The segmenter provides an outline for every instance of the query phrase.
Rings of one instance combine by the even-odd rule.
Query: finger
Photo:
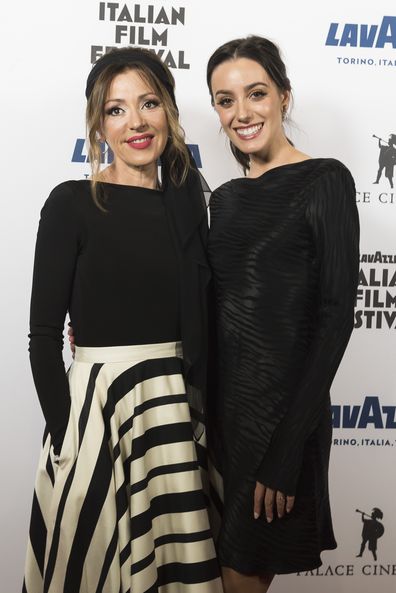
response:
[[[287,496],[286,499],[286,513],[290,513],[294,506],[295,500],[295,496]]]
[[[276,497],[276,504],[277,514],[279,518],[283,517],[285,513],[286,497],[282,492],[278,491],[277,490]]]
[[[275,491],[269,488],[266,488],[266,490],[264,500],[265,511],[267,522],[271,522],[273,519],[273,511],[275,499]]]
[[[256,519],[260,517],[262,510],[263,502],[265,494],[265,490],[266,490],[264,485],[256,481],[256,485],[254,493],[254,518]]]

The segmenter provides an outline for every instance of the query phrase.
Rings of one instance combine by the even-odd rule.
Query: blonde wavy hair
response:
[[[135,70],[159,98],[166,115],[169,131],[169,137],[164,151],[161,156],[162,167],[166,168],[170,180],[177,186],[182,185],[186,179],[190,168],[190,154],[185,142],[185,133],[180,124],[178,110],[167,89],[149,68],[144,64],[137,61],[132,61],[126,65],[117,63],[108,65],[100,74],[95,82],[93,89],[88,99],[86,111],[86,121],[89,159],[91,167],[91,191],[94,202],[100,209],[105,210],[103,203],[105,196],[104,188],[97,184],[101,181],[101,176],[102,142],[101,138],[105,111],[104,106],[112,80],[119,74],[129,70]],[[141,49],[140,51],[148,53],[151,59],[156,59],[161,65],[171,85],[173,89],[175,85],[174,79],[168,67],[154,54],[148,50]]]

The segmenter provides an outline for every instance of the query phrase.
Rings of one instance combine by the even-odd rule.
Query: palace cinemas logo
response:
[[[396,163],[396,131],[394,128],[387,134],[382,134],[370,133],[370,137],[368,141],[371,144],[370,149],[370,156],[371,164],[366,166],[366,168],[371,178],[365,183],[371,183],[372,189],[366,186],[363,191],[360,187],[356,194],[356,201],[359,206],[364,207],[368,204],[377,204],[384,207],[396,207],[395,171]]]
[[[368,513],[356,508],[356,513],[360,514],[361,524],[360,538],[357,543],[356,563],[323,565],[321,567],[311,571],[298,572],[296,576],[315,577],[347,577],[360,575],[374,577],[372,576],[391,577],[396,576],[396,564],[392,563],[383,563],[378,561],[379,551],[382,555],[384,545],[381,549],[381,539],[386,531],[383,522],[383,513],[380,508],[375,507]]]
[[[383,518],[383,513],[379,508],[374,507],[370,515],[356,508],[356,513],[360,513],[362,522],[363,523],[361,536],[362,538],[359,552],[356,557],[363,557],[367,545],[368,549],[372,554],[374,561],[377,561],[377,540],[383,536],[385,529],[383,524],[381,521]]]
[[[378,168],[376,178],[373,184],[379,184],[383,176],[386,179],[391,189],[394,189],[394,169],[396,162],[396,134],[390,132],[388,139],[385,140],[373,133],[373,138],[377,139],[379,152],[378,157]]]

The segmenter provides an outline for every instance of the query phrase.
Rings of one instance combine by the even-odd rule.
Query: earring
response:
[[[282,118],[282,122],[283,121],[285,120],[287,116],[287,111],[288,107],[286,104],[282,106],[281,114]]]

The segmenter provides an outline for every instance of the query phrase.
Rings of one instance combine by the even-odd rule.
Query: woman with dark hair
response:
[[[47,426],[36,482],[24,585],[25,593],[148,593],[181,591],[184,586],[205,593],[221,592],[221,583],[207,513],[207,499],[203,491],[200,469],[205,465],[205,433],[202,416],[206,371],[207,288],[210,275],[205,250],[207,223],[205,202],[197,172],[185,144],[174,95],[174,80],[167,67],[151,51],[128,48],[111,52],[97,62],[88,77],[86,92],[92,180],[66,181],[54,189],[42,209],[36,247],[30,318],[30,357],[34,379]],[[63,326],[68,311],[73,325],[76,346],[74,362],[66,375],[62,356]],[[105,141],[114,153],[114,162],[100,171],[100,143]],[[162,180],[158,178],[157,159],[162,158]]]
[[[207,79],[213,104],[234,153],[246,176],[229,181],[215,191],[210,202],[211,224],[209,240],[209,257],[214,278],[218,348],[217,394],[208,416],[212,426],[210,442],[215,466],[224,479],[224,496],[218,554],[226,593],[264,593],[275,575],[313,569],[321,564],[320,551],[336,547],[331,520],[327,479],[331,434],[330,387],[348,342],[353,326],[353,313],[358,277],[358,251],[359,229],[354,182],[348,169],[338,160],[327,158],[311,158],[294,147],[285,134],[283,124],[288,112],[291,98],[291,85],[277,47],[267,39],[254,36],[231,41],[216,50],[208,62]]]

